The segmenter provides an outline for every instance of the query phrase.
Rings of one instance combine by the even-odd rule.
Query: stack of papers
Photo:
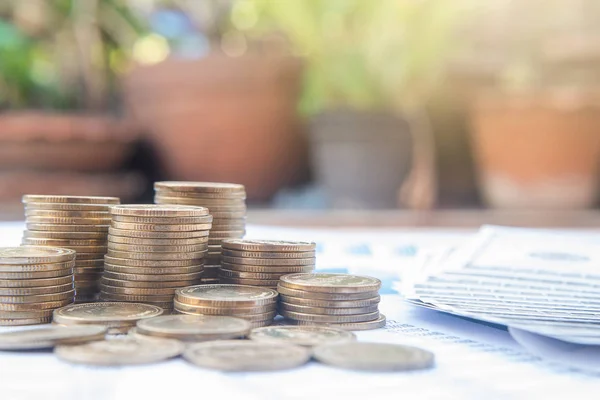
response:
[[[401,293],[409,302],[457,315],[508,326],[515,337],[529,337],[519,332],[533,333],[572,344],[585,345],[600,345],[600,234],[594,233],[587,234],[486,226],[462,245],[423,253],[419,267],[404,273],[399,289]]]

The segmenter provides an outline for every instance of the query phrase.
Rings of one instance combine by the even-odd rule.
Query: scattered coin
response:
[[[249,339],[267,343],[288,343],[303,346],[307,346],[311,347],[326,344],[332,344],[352,342],[356,340],[356,336],[352,333],[347,331],[330,327],[318,326],[273,326],[254,329],[250,332]]]
[[[368,371],[405,371],[431,368],[434,364],[434,354],[428,351],[414,347],[394,344],[359,342],[351,342],[353,343],[332,344],[324,345],[314,348],[313,357],[323,363],[341,368]]]
[[[251,326],[249,322],[243,319],[224,316],[183,315],[170,315],[157,317],[137,322],[137,332],[145,335],[175,339],[187,341],[202,341],[224,339],[232,339],[246,336],[250,331]]]
[[[254,341],[225,340],[194,344],[188,347],[183,355],[185,359],[197,366],[224,371],[268,371],[289,369],[300,366],[308,362],[311,357],[311,351],[303,347],[286,344],[263,343]]]
[[[181,342],[170,339],[160,339],[156,338],[146,339],[135,338],[131,336],[113,338],[109,340],[96,341],[79,345],[61,345],[56,347],[54,352],[61,359],[69,362],[93,365],[110,366],[147,364],[161,361],[180,355],[184,349],[184,345]]]
[[[55,326],[36,329],[4,332],[0,333],[0,350],[25,350],[49,348],[59,344],[75,344],[104,339],[108,328],[101,326],[87,325],[89,326],[79,326],[65,327]]]

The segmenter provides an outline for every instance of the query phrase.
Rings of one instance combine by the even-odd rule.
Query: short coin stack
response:
[[[176,291],[174,305],[175,311],[185,314],[196,315],[212,315],[231,316],[241,318],[250,322],[252,328],[270,325],[276,315],[277,292],[271,289],[239,285],[217,284],[219,285],[200,285],[183,288]]]
[[[175,205],[122,205],[111,208],[112,220],[108,238],[108,250],[105,260],[105,271],[101,281],[101,299],[107,301],[126,301],[152,304],[167,309],[172,309],[175,289],[200,283],[203,271],[208,239],[212,218],[208,213],[208,209],[200,207]]]
[[[28,245],[53,246],[71,249],[77,252],[74,273],[76,295],[75,302],[84,302],[96,300],[99,289],[99,280],[103,271],[103,259],[107,249],[107,234],[110,221],[110,215],[108,211],[111,205],[119,204],[119,199],[114,197],[77,196],[25,195],[22,200],[25,205],[26,227],[22,243]]]
[[[164,312],[163,308],[151,305],[137,303],[115,302],[96,302],[98,303],[77,304],[71,305],[55,310],[53,314],[53,324],[68,326],[97,325],[104,326],[110,334],[126,333],[135,326],[139,320],[161,316]]]
[[[300,273],[287,275],[282,277],[278,286],[278,290],[280,294],[279,313],[290,321],[300,325],[314,325],[325,324],[348,330],[363,330],[380,328],[385,325],[385,317],[379,313],[378,306],[380,299],[378,292],[381,286],[381,281],[375,278],[355,275],[319,273],[307,274]]]
[[[223,241],[222,247],[222,258],[220,276],[220,283],[236,284],[265,287],[276,289],[281,276],[293,273],[308,273],[313,271],[315,266],[315,252],[316,244],[311,242],[231,239]]]
[[[194,182],[156,182],[154,186],[155,190],[155,204],[178,204],[200,206],[208,208],[213,218],[213,223],[209,239],[209,247],[206,262],[206,266],[218,266],[220,262],[222,241],[231,238],[242,238],[245,234],[246,212],[246,193],[243,185],[226,183]]]
[[[73,280],[73,270],[75,263],[75,251],[61,248],[34,246],[23,246],[21,247],[8,247],[0,248],[0,326],[41,324],[51,322],[53,310],[73,302],[74,295]]]

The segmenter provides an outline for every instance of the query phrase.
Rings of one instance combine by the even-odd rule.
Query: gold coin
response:
[[[33,223],[27,222],[26,225],[27,229],[31,231],[43,231],[66,232],[102,232],[106,234],[108,231],[109,225],[85,225],[63,224],[51,224]]]
[[[198,306],[190,305],[174,300],[174,308],[179,311],[198,314],[211,315],[257,314],[272,312],[276,311],[276,305],[275,303],[264,306],[252,307],[236,307],[232,308],[222,307],[216,307]]]
[[[208,237],[209,233],[209,230],[197,231],[166,232],[160,231],[142,231],[119,229],[111,227],[108,233],[112,236],[117,236],[135,238],[158,239],[187,239]]]
[[[157,193],[154,198],[160,199],[163,202],[181,202],[182,205],[186,205],[199,206],[208,208],[217,207],[233,207],[237,208],[246,206],[245,200],[242,198],[212,198],[190,197],[184,197],[172,196],[168,193],[165,195]]]
[[[0,288],[0,296],[24,296],[35,295],[54,294],[63,292],[68,291],[73,289],[73,282],[70,283],[56,286],[36,287],[14,288]]]
[[[52,318],[50,317],[40,317],[38,318],[34,318],[12,319],[6,319],[4,318],[0,319],[0,326],[21,326],[30,325],[45,324],[51,322]]]
[[[76,260],[74,265],[78,268],[93,267],[101,267],[104,265],[104,261],[103,257],[98,259],[86,260]]]
[[[377,291],[381,286],[381,280],[372,277],[346,274],[317,273],[305,274],[302,273],[298,274],[289,274],[281,278],[280,286],[286,287],[292,289],[315,292],[334,293],[351,293]]]
[[[29,202],[25,204],[25,211],[36,211],[40,210],[61,211],[85,211],[108,212],[111,205],[109,204],[87,204],[65,203],[51,203],[33,202]]]
[[[200,279],[202,275],[202,272],[193,273],[185,274],[155,274],[151,275],[139,274],[126,274],[113,272],[109,271],[105,271],[103,276],[109,279],[152,282],[153,281],[187,281]]]
[[[109,242],[108,248],[112,250],[121,251],[131,252],[154,253],[181,253],[202,252],[206,252],[208,247],[206,244],[193,245],[189,245],[185,246],[179,245],[164,246],[156,245],[132,245],[128,244],[116,243]]]
[[[137,252],[118,251],[109,249],[106,255],[115,258],[142,260],[156,261],[177,260],[194,260],[194,265],[201,264],[204,258],[205,252],[190,252],[184,253],[170,252],[172,253],[165,252],[161,253],[155,252],[142,253],[144,252],[135,253]]]
[[[260,280],[264,279],[269,280],[278,280],[281,276],[287,273],[263,273],[241,272],[235,271],[222,268],[220,271],[220,277],[231,278],[254,279]]]
[[[26,219],[29,219],[29,217],[47,217],[62,218],[75,218],[98,219],[111,219],[111,215],[107,209],[103,211],[89,211],[71,210],[67,211],[51,210],[38,210],[26,209],[25,212]]]
[[[165,239],[143,238],[135,238],[118,236],[108,235],[108,241],[113,243],[117,243],[133,245],[167,246],[176,246],[203,245],[207,245],[208,241],[208,236],[203,237],[191,238],[187,239],[183,238],[173,239]]]
[[[1,279],[0,282],[0,287],[5,288],[28,288],[50,286],[57,286],[61,285],[70,284],[73,282],[73,276],[71,275],[56,278],[36,279],[15,279],[17,280]]]
[[[142,224],[113,221],[112,220],[111,227],[118,229],[125,230],[129,230],[157,232],[180,232],[201,231],[210,230],[211,224],[149,224]]]
[[[222,253],[224,256],[236,258],[261,259],[272,259],[276,260],[285,259],[315,259],[316,255],[314,251],[300,252],[253,252],[230,250],[224,247],[223,246]]]
[[[159,296],[163,295],[168,296],[174,296],[174,292],[177,288],[141,288],[119,287],[115,287],[107,285],[103,283],[101,286],[101,291],[107,293],[113,294],[124,295]]]
[[[201,217],[145,217],[133,216],[113,215],[112,218],[114,221],[121,222],[133,223],[142,224],[195,224],[193,225],[202,224],[206,225],[211,224],[212,226],[212,216],[209,215]]]
[[[63,262],[40,264],[18,265],[12,265],[0,264],[0,272],[4,273],[19,272],[19,273],[38,272],[64,270],[72,269],[75,265],[75,261],[66,261],[68,262]]]
[[[64,248],[68,248],[77,252],[77,257],[82,253],[99,253],[101,258],[104,254],[105,254],[108,249],[108,248],[107,244],[103,246],[69,246]]]
[[[0,247],[0,264],[5,265],[28,265],[33,264],[56,263],[71,261],[73,261],[75,257],[75,253],[74,251],[62,248],[41,246],[22,246],[18,247]]]
[[[313,321],[285,320],[287,322],[295,325],[328,326],[349,331],[358,331],[378,329],[386,326],[386,318],[384,314],[379,314],[379,318],[371,321],[362,322],[346,323],[317,323]]]
[[[246,210],[236,211],[217,211],[211,210],[210,212],[213,217],[213,223],[217,222],[220,220],[230,220],[234,219],[245,218],[246,216]]]
[[[102,286],[100,294],[102,299],[108,299],[113,301],[134,302],[139,302],[143,303],[150,302],[159,302],[163,303],[167,302],[172,301],[173,297],[172,295],[139,295],[123,294],[109,293],[103,290],[105,286]]]
[[[151,266],[147,267],[132,267],[108,264],[108,263],[104,267],[105,271],[120,273],[131,274],[147,274],[151,275],[156,274],[182,274],[197,273],[202,272],[205,270],[203,265],[199,265],[186,267],[155,267]]]
[[[221,275],[219,277],[221,283],[228,284],[246,285],[253,286],[276,287],[279,282],[279,279],[268,280],[266,279],[256,279],[236,278],[232,278]]]
[[[79,277],[86,275],[95,274],[100,274],[104,271],[104,267],[75,267],[73,271],[74,271],[74,275],[76,278],[76,280],[79,280]]]
[[[239,239],[231,239],[223,242],[223,247],[230,250],[261,252],[313,252],[316,248],[316,244],[312,242],[284,241],[274,240],[261,240]]]
[[[330,308],[306,306],[292,304],[290,303],[280,302],[278,306],[280,311],[290,311],[308,314],[331,315],[360,315],[368,313],[372,313],[378,311],[378,304],[374,305],[362,307],[352,308]]]
[[[257,265],[272,266],[303,266],[308,265],[313,266],[317,260],[314,258],[305,258],[287,259],[253,258],[231,257],[223,255],[222,257],[222,261],[232,264],[252,265],[257,266]]]
[[[33,318],[52,317],[53,310],[44,310],[40,311],[0,311],[0,318],[7,319],[12,319]]]
[[[58,301],[72,299],[74,295],[74,291],[72,288],[71,290],[59,293],[40,295],[14,296],[0,296],[0,302],[10,304],[36,303]]]
[[[133,325],[137,321],[142,319],[155,317],[163,314],[164,311],[160,308],[144,304],[137,304],[113,302],[106,302],[104,303],[97,303],[73,305],[59,309],[54,312],[54,322],[67,325],[80,324],[92,324],[105,325],[110,323],[123,325],[128,323]]]
[[[26,219],[26,223],[31,224],[47,224],[70,225],[89,225],[93,226],[98,225],[107,225],[111,222],[111,218],[94,218],[96,219],[88,218],[64,217],[46,217],[28,216]]]
[[[0,311],[39,311],[43,310],[54,309],[65,306],[72,303],[72,298],[69,298],[65,300],[44,302],[36,303],[0,303]]]
[[[180,309],[176,309],[177,312],[182,314],[189,315],[201,315],[228,316],[243,319],[250,322],[261,322],[267,320],[272,320],[277,315],[277,311],[273,311],[259,314],[244,314],[240,313],[222,314],[201,314]]]
[[[47,195],[24,195],[22,199],[23,203],[64,203],[87,204],[120,204],[120,199],[116,197],[87,196],[69,196]]]
[[[176,291],[176,299],[178,302],[190,305],[195,305],[213,307],[257,307],[275,303],[279,294],[274,290],[258,287],[235,285],[219,284],[217,285],[200,285],[183,288]]]
[[[173,217],[204,217],[208,215],[208,210],[202,207],[166,205],[146,204],[142,204],[138,205],[120,205],[111,207],[110,214],[128,216],[157,217],[164,217],[168,218]]]
[[[246,192],[232,193],[220,193],[216,192],[210,193],[203,193],[189,192],[177,190],[173,190],[157,189],[155,192],[156,195],[160,197],[188,198],[197,199],[200,201],[205,200],[242,200],[246,199]]]
[[[51,270],[28,272],[4,272],[0,271],[0,279],[12,280],[35,279],[54,278],[68,276],[72,276],[73,272],[73,269],[60,269],[58,270]]]
[[[224,268],[233,271],[253,273],[278,273],[283,274],[298,273],[302,272],[307,273],[311,272],[315,269],[313,265],[300,266],[268,266],[260,265],[256,266],[239,264],[232,264],[222,261],[221,264],[222,268]]]
[[[180,340],[185,340],[202,341],[222,339],[231,339],[243,337],[249,333],[250,329],[250,324],[245,320],[228,317],[202,316],[168,315],[148,320],[140,321],[137,325],[136,332],[140,334],[158,337],[167,337]]]
[[[100,282],[104,285],[115,287],[136,288],[141,288],[150,290],[158,288],[166,289],[169,288],[179,288],[194,285],[195,280],[167,281],[163,282],[163,281],[146,282],[142,281],[133,281],[119,280],[103,277]]]
[[[150,300],[144,301],[141,303],[148,305],[159,307],[164,310],[165,313],[170,313],[172,309],[172,298],[168,301],[158,301]],[[102,293],[102,291],[99,295],[99,301],[109,302],[116,301],[130,303],[135,303],[136,301],[118,299],[110,298],[110,294]],[[118,333],[126,333],[134,326],[130,326],[129,329],[124,329]]]
[[[103,239],[93,240],[62,239],[35,238],[28,238],[24,237],[22,240],[22,244],[27,245],[38,245],[45,246],[64,247],[69,248],[69,246],[106,246],[106,238]]]
[[[311,307],[334,308],[352,308],[374,306],[378,305],[380,301],[380,296],[370,298],[361,300],[339,301],[324,300],[300,298],[298,297],[291,297],[280,293],[280,300],[285,303]]]
[[[24,230],[24,238],[33,238],[69,240],[73,239],[78,240],[104,240],[105,242],[107,236],[106,232],[64,232],[42,231],[36,231]]]
[[[203,264],[203,260],[190,259],[178,260],[142,260],[126,258],[113,257],[109,254],[105,256],[105,262],[114,265],[124,266],[139,267],[187,267],[201,265]]]
[[[174,181],[162,181],[154,183],[154,190],[174,190],[186,192],[203,193],[245,193],[245,189],[244,185],[231,183],[209,182]]]
[[[309,314],[290,311],[280,309],[279,313],[283,316],[290,319],[315,322],[328,323],[343,323],[364,322],[376,320],[379,318],[379,311],[356,315],[329,315]]]
[[[373,291],[352,293],[336,293],[314,292],[292,289],[285,287],[279,284],[276,290],[283,295],[300,298],[335,301],[339,300],[346,301],[366,299],[376,297],[379,295],[377,290]]]
[[[103,256],[103,255],[107,253],[103,252],[99,252],[89,253],[77,252],[76,258],[76,262],[83,261],[96,260]]]

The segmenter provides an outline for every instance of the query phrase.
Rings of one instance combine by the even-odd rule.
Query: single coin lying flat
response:
[[[76,326],[66,327],[56,326],[27,330],[4,332],[0,333],[0,350],[28,350],[50,348],[62,344],[76,344],[99,340],[103,340],[107,331],[107,327],[92,325],[85,326]]]
[[[353,333],[340,329],[322,326],[268,326],[270,327],[256,328],[250,332],[249,339],[267,343],[286,343],[303,346],[309,346],[309,347],[327,344],[332,344],[352,342],[356,340],[356,336]]]
[[[56,347],[54,352],[59,359],[73,363],[104,366],[135,365],[159,362],[180,355],[184,349],[184,344],[176,340],[155,338],[141,339],[137,337],[129,336],[122,336],[106,340],[99,341],[78,345],[61,345]]]
[[[287,344],[279,344],[240,340],[227,340],[225,341],[215,341],[195,344],[188,347],[183,355],[186,360],[200,367],[225,371],[270,371],[294,368],[307,363],[311,357],[311,352],[308,348]]]
[[[250,332],[251,326],[250,322],[243,319],[231,317],[223,316],[187,315],[166,315],[139,321],[137,324],[137,331],[139,334],[157,337],[164,337],[182,340],[192,340],[197,341],[223,339],[232,339],[245,336]]]
[[[354,342],[350,343],[325,345],[314,348],[313,357],[322,363],[337,367],[348,369],[370,371],[405,371],[431,368],[434,364],[434,356],[431,352],[415,347],[394,344],[359,342]]]

